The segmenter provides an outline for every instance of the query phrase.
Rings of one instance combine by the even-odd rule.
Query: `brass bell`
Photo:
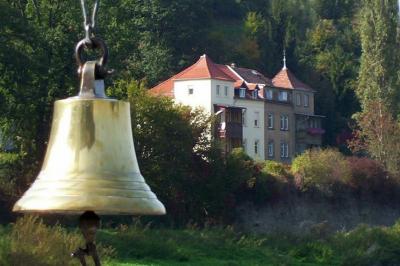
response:
[[[81,90],[79,96],[59,100],[55,102],[51,133],[43,165],[37,178],[29,189],[15,205],[12,211],[23,212],[81,214],[86,211],[92,211],[98,214],[127,214],[160,215],[165,214],[165,208],[148,186],[140,172],[135,152],[132,135],[129,103],[108,98],[104,94],[104,87],[96,85],[95,75],[97,66],[95,61],[89,61],[84,64],[81,70]]]

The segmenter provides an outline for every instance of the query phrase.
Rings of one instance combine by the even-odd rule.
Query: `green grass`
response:
[[[284,235],[254,236],[236,233],[228,229],[213,229],[199,230],[193,229],[179,230],[161,229],[163,230],[130,228],[121,231],[111,230],[102,231],[99,236],[99,240],[104,245],[112,245],[115,249],[114,257],[106,265],[118,266],[133,265],[158,265],[162,266],[171,265],[195,265],[199,266],[212,265],[220,266],[257,265],[398,265],[400,258],[400,223],[390,228],[373,228],[362,226],[349,233],[341,233],[325,238],[320,238],[316,236],[298,237]]]
[[[296,265],[399,265],[400,257],[400,223],[390,227],[373,227],[361,226],[351,232],[332,235],[323,237],[319,234],[297,237],[283,234],[258,236],[239,233],[229,228],[221,229],[157,229],[140,226],[122,226],[118,229],[104,229],[99,232],[98,239],[104,265],[113,266],[125,266],[129,265],[142,266],[182,266],[189,265],[198,266],[213,265],[217,266]],[[9,258],[14,258],[14,262],[6,265],[34,265],[55,265],[54,258],[49,258],[49,253],[65,254],[64,265],[79,265],[76,261],[72,261],[68,256],[71,248],[81,244],[76,238],[78,232],[59,227],[48,227],[36,219],[27,219],[7,228],[0,228],[0,265]],[[70,245],[63,245],[65,241],[70,241]],[[51,242],[47,243],[50,237]],[[30,261],[25,262],[24,258]],[[16,233],[21,231],[25,233]]]

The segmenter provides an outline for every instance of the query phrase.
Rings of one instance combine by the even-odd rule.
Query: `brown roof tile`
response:
[[[270,79],[264,76],[264,75],[257,71],[252,69],[236,67],[237,66],[231,66],[233,70],[237,73],[248,83],[264,84],[268,86],[272,86],[272,83]]]
[[[284,67],[272,80],[273,86],[281,88],[294,89],[306,89],[311,90],[311,87],[297,79],[294,75],[289,69]]]
[[[249,90],[253,90],[258,89],[259,90],[260,89],[258,85],[259,84],[253,83],[247,83]]]
[[[164,96],[173,97],[173,89],[174,85],[173,78],[176,76],[172,76],[172,77],[165,81],[150,89],[149,92],[151,95],[158,96]]]
[[[197,62],[182,71],[165,81],[161,83],[149,90],[149,93],[155,95],[160,95],[172,97],[173,95],[174,80],[204,79],[214,79],[230,81],[234,82],[238,80],[238,77],[233,73],[227,67],[223,65],[216,64],[206,55],[202,55]]]
[[[235,89],[238,88],[247,88],[247,89],[249,88],[246,83],[246,82],[242,80],[238,80],[234,83],[234,87]]]
[[[208,55],[202,55],[196,63],[189,67],[184,70],[175,76],[174,80],[195,79],[214,79],[232,81],[237,81],[229,75],[224,72],[219,65],[215,64]]]

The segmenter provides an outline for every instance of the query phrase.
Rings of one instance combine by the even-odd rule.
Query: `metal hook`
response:
[[[95,19],[99,8],[99,4],[100,0],[96,0],[93,7],[92,15],[90,21],[88,21],[88,16],[86,8],[85,0],[81,0],[81,4],[83,15],[84,21],[85,39],[88,45],[89,45],[95,27]]]

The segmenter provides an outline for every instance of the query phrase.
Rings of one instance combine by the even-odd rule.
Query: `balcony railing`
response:
[[[323,135],[325,132],[325,130],[321,128],[308,128],[307,131],[308,134],[314,136]]]

